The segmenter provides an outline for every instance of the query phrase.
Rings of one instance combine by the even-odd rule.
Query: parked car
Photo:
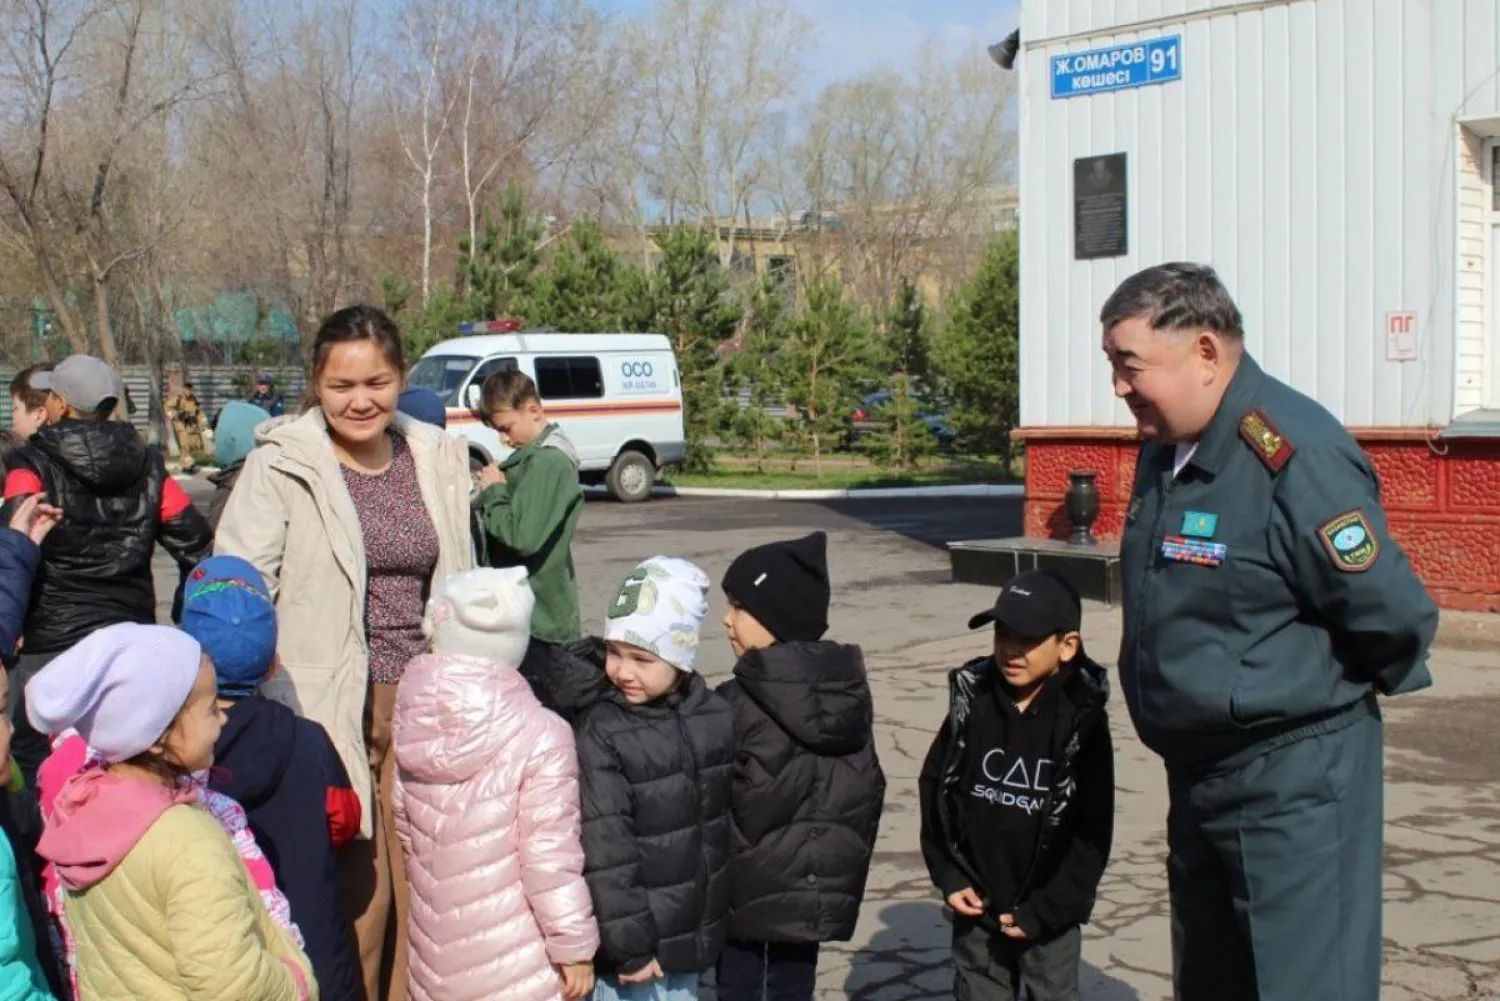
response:
[[[880,410],[892,402],[893,396],[887,391],[880,391],[866,396],[846,420],[846,436],[851,446],[858,443],[860,439],[883,429],[885,423]],[[917,416],[931,431],[940,451],[950,451],[956,443],[958,435],[947,422],[946,415],[916,401]]]
[[[503,460],[510,451],[479,416],[482,383],[491,373],[516,367],[534,379],[548,415],[561,426],[579,452],[581,481],[590,485],[604,484],[616,499],[631,503],[648,499],[661,469],[682,463],[685,451],[680,375],[668,337],[656,334],[489,333],[510,328],[506,321],[462,325],[462,336],[435,345],[410,369],[409,383],[434,390],[446,405],[448,432],[466,441],[474,468]]]

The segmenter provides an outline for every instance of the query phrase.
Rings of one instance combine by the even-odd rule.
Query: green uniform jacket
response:
[[[1355,705],[1375,690],[1388,695],[1429,686],[1426,659],[1439,620],[1436,607],[1387,528],[1375,472],[1349,432],[1322,406],[1263,372],[1247,353],[1186,467],[1174,478],[1175,446],[1145,442],[1141,449],[1121,547],[1125,622],[1119,669],[1127,705],[1142,741],[1171,765],[1200,768]]]
[[[480,563],[493,567],[526,566],[536,601],[532,621],[532,636],[549,643],[564,643],[582,638],[575,569],[571,554],[572,539],[584,502],[571,445],[554,423],[534,441],[511,454],[501,465],[506,481],[485,489],[475,501],[483,536]]]

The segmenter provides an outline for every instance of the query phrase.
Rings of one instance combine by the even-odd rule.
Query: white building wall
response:
[[[1437,426],[1491,394],[1493,347],[1468,362],[1479,389],[1462,392],[1456,360],[1460,291],[1458,218],[1463,122],[1492,115],[1500,136],[1500,0],[1023,0],[1021,76],[1022,426],[1130,426],[1129,413],[1113,398],[1098,343],[1097,312],[1117,283],[1138,269],[1168,260],[1199,260],[1216,266],[1245,313],[1249,346],[1268,370],[1323,402],[1348,425]],[[1049,97],[1050,56],[1180,33],[1183,69],[1180,82],[1058,100]],[[1129,256],[1094,262],[1073,261],[1072,160],[1115,152],[1129,154]],[[1385,314],[1417,311],[1419,360],[1399,362],[1386,359]]]

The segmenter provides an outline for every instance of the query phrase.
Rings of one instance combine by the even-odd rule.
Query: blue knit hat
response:
[[[424,387],[410,387],[401,393],[398,402],[398,411],[415,420],[434,425],[446,429],[446,409],[440,397],[433,391]]]
[[[272,667],[276,653],[277,637],[276,609],[261,574],[254,566],[237,556],[215,556],[200,563],[190,574],[185,585],[181,629],[197,640],[214,664],[220,696],[238,698],[254,694]]]
[[[234,401],[225,405],[221,412],[214,432],[215,460],[220,467],[226,469],[245,459],[255,445],[255,430],[262,423],[271,419],[271,415],[261,407],[242,401]]]

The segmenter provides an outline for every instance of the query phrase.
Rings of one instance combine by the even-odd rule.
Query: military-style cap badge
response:
[[[1363,510],[1356,509],[1340,515],[1318,528],[1318,534],[1335,567],[1342,571],[1353,573],[1364,572],[1374,565],[1380,549],[1379,542]]]
[[[1274,473],[1279,472],[1291,457],[1295,449],[1272,423],[1262,410],[1256,408],[1244,414],[1239,423],[1239,434],[1265,465]]]

